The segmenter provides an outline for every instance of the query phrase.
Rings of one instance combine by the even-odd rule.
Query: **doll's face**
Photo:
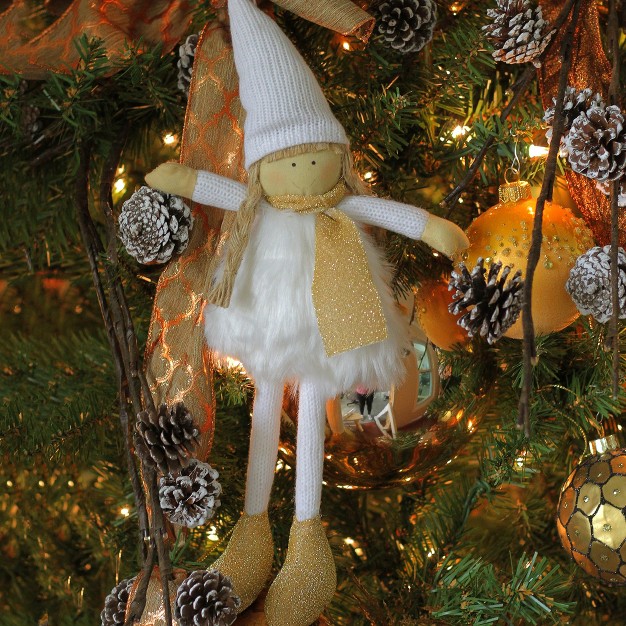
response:
[[[334,188],[339,181],[342,173],[342,155],[332,150],[328,150],[306,153],[270,162],[262,161],[260,167],[260,182],[266,196],[289,195],[302,195],[307,196],[324,194]]]

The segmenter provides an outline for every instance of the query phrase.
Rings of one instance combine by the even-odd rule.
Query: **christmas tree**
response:
[[[626,349],[620,318],[626,316],[625,226],[626,142],[624,111],[626,4],[619,0],[468,1],[382,0],[374,2],[270,0],[259,3],[305,58],[350,141],[356,172],[373,195],[425,209],[466,229],[471,247],[453,260],[404,235],[372,229],[393,270],[393,288],[412,338],[405,382],[377,392],[366,411],[368,393],[348,393],[328,403],[322,519],[337,568],[337,590],[318,624],[621,624],[626,606],[626,502],[620,438]],[[165,623],[185,606],[200,606],[198,580],[221,604],[207,608],[203,624],[233,624],[240,602],[230,580],[210,567],[223,552],[243,509],[254,382],[239,362],[204,348],[202,319],[224,212],[144,188],[144,175],[168,160],[242,180],[241,117],[225,2],[46,2],[1,3],[0,154],[3,175],[0,229],[0,307],[4,340],[0,348],[0,608],[2,625]],[[293,515],[297,398],[285,393],[279,453],[269,511],[275,543],[272,576],[284,565]],[[236,620],[264,624],[263,595]],[[164,606],[160,620],[148,618],[146,607]]]

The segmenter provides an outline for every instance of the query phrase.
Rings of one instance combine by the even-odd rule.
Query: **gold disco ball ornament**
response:
[[[611,436],[591,442],[591,452],[569,476],[562,489],[558,505],[557,528],[563,547],[586,573],[610,585],[626,585],[626,450],[620,448],[616,436]]]
[[[532,311],[535,331],[538,335],[559,331],[573,322],[579,314],[571,298],[565,289],[565,284],[578,257],[594,245],[592,234],[582,219],[575,217],[571,210],[552,202],[546,202],[543,217],[543,238],[540,257],[534,277],[532,303]],[[471,272],[479,257],[483,257],[487,264],[498,261],[512,267],[511,275],[520,269],[524,278],[531,244],[536,202],[532,197],[530,185],[523,180],[500,186],[500,203],[489,209],[474,220],[466,232],[471,245],[460,258]],[[521,317],[504,335],[519,340],[523,336]]]
[[[362,416],[355,391],[331,400],[327,403],[328,424],[325,446],[324,480],[326,484],[343,489],[382,489],[406,484],[429,475],[439,467],[450,461],[475,428],[475,423],[458,407],[436,415],[428,410],[441,391],[437,356],[433,346],[415,321],[413,300],[405,307],[410,328],[411,345],[405,357],[407,374],[403,383],[389,390],[374,390],[370,417],[366,408]],[[287,392],[285,399],[280,453],[284,462],[295,468],[296,461],[297,401]]]

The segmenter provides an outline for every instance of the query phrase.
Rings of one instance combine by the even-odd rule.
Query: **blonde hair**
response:
[[[264,196],[264,192],[260,182],[260,167],[262,162],[271,162],[311,152],[318,152],[330,149],[342,155],[342,177],[350,193],[356,195],[368,195],[368,191],[355,169],[352,155],[348,146],[334,143],[314,143],[300,145],[275,152],[252,164],[249,169],[247,196],[238,210],[227,244],[226,259],[222,279],[211,290],[208,295],[208,301],[222,307],[229,307],[234,284],[244,253],[249,241],[251,229],[256,215],[257,209]]]

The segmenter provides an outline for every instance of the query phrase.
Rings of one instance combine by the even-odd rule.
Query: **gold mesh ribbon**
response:
[[[345,184],[341,181],[334,189],[320,196],[306,196],[288,195],[267,197],[267,201],[275,208],[305,214],[316,213],[315,261],[312,294],[319,329],[327,357],[384,340],[388,335],[380,297],[373,282],[366,255],[358,229],[352,220],[341,211],[335,208],[348,192]]]
[[[611,67],[604,52],[600,32],[597,5],[594,0],[583,0],[572,52],[572,63],[568,78],[568,84],[579,89],[590,88],[606,97],[611,76]],[[611,212],[609,198],[597,189],[594,181],[568,169],[566,176],[570,193],[599,245],[606,245],[610,243]],[[557,96],[558,88],[558,79],[561,66],[560,52],[565,29],[561,29],[556,41],[538,73],[542,99],[544,108],[552,106],[552,98]],[[542,0],[543,17],[554,22],[563,5],[562,0]],[[620,218],[620,245],[626,245],[626,213],[621,213]]]
[[[152,572],[147,591],[145,608],[142,616],[139,622],[139,626],[166,626],[165,611],[159,568],[155,567]],[[179,569],[175,569],[173,573],[175,578],[169,582],[170,605],[173,609],[178,588],[186,578],[187,574],[184,570]],[[130,590],[127,605],[130,607],[135,596],[137,588],[140,582],[142,574],[140,573],[137,577]],[[178,626],[179,622],[173,617],[173,626]]]
[[[214,403],[211,378],[211,359],[205,344],[202,318],[210,281],[236,214],[211,207],[197,205],[193,206],[195,221],[189,245],[181,257],[171,263],[162,275],[157,288],[145,358],[146,372],[156,403],[183,401],[198,421],[203,434],[198,459],[205,460],[210,450],[214,420]],[[181,162],[191,167],[211,171],[244,182],[246,174],[243,165],[243,113],[238,96],[238,80],[228,33],[226,10],[220,10],[216,22],[205,25],[197,47],[182,141]],[[280,4],[309,20],[345,34],[354,33],[367,38],[375,20],[353,3],[343,0],[281,0]],[[225,2],[216,2],[215,6],[224,6]]]
[[[107,0],[101,3],[90,0],[74,0],[62,15],[49,27],[28,42],[24,24],[32,10],[28,2],[21,0],[15,3],[0,16],[0,26],[5,34],[0,45],[0,73],[17,73],[28,79],[44,79],[49,72],[67,72],[80,63],[80,57],[74,41],[83,34],[102,40],[109,60],[121,59],[125,52],[126,43],[140,40],[147,46],[163,43],[165,52],[169,52],[184,34],[190,23],[191,13],[188,0]]]

